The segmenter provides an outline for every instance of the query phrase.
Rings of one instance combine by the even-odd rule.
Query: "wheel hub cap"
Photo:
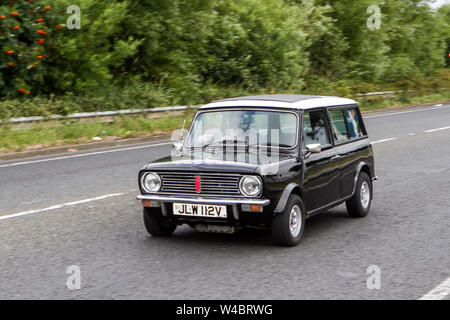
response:
[[[298,205],[294,205],[291,210],[290,215],[289,223],[291,235],[296,238],[299,234],[302,226],[302,222],[301,211]]]
[[[362,208],[367,209],[369,205],[370,201],[370,188],[367,182],[365,181],[364,181],[361,186],[360,196]]]

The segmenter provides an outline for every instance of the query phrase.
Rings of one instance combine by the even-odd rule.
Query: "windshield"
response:
[[[291,112],[273,111],[233,110],[220,111],[211,111],[199,113],[195,120],[186,142],[186,146],[191,147],[201,147],[205,148],[209,146],[231,144],[254,146],[271,146],[283,148],[290,148],[295,146],[297,142],[297,130],[298,123],[296,114]]]

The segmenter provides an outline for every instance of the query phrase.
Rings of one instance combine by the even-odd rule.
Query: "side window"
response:
[[[337,144],[345,142],[350,140],[359,138],[363,136],[360,123],[359,115],[356,108],[351,108],[347,109],[330,110],[329,112],[331,121],[332,135],[334,140]]]
[[[304,112],[303,127],[302,144],[302,148],[305,149],[306,145],[310,144],[319,143],[322,147],[330,144],[325,118],[325,112],[320,110],[318,111]]]
[[[337,110],[329,110],[329,115],[330,115],[332,135],[334,140],[337,144],[345,142],[351,139],[348,131],[347,130],[346,118],[344,115],[344,111],[343,109],[339,109]]]
[[[346,109],[345,111],[347,123],[347,126],[349,130],[349,134],[352,139],[355,139],[363,136],[363,131],[362,133],[359,116],[357,109],[358,108],[352,108],[350,109]]]

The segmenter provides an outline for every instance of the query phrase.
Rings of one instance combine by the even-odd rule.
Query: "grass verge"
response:
[[[9,124],[0,126],[0,153],[29,150],[80,143],[92,142],[92,138],[99,137],[105,141],[119,139],[148,136],[156,134],[168,133],[178,128],[182,127],[184,120],[191,121],[194,110],[189,110],[180,115],[172,115],[168,114],[162,117],[156,118],[148,118],[144,116],[125,116],[115,117],[113,120],[106,122],[99,120],[89,122],[73,121],[62,121],[42,122],[27,124],[26,127],[20,127]]]

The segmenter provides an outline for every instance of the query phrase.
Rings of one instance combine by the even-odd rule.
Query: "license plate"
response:
[[[206,217],[219,218],[227,218],[227,210],[226,206],[212,205],[196,204],[174,203],[173,206],[173,215],[186,216]]]

